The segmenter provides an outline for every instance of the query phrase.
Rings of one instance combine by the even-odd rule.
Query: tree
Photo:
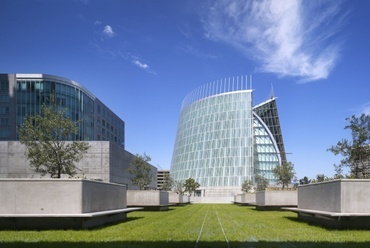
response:
[[[281,166],[279,165],[278,165],[273,169],[273,173],[276,178],[277,178],[278,182],[282,184],[282,185],[283,190],[285,186],[289,187],[288,186],[295,174],[294,169],[294,165],[290,162],[283,162]]]
[[[200,187],[200,184],[197,182],[192,178],[187,178],[189,179],[186,179],[183,186],[184,186],[185,190],[185,192],[188,192],[190,196],[193,192],[195,192],[196,189]]]
[[[184,194],[185,192],[184,185],[183,181],[175,181],[174,184],[174,191],[179,194]]]
[[[318,174],[316,177],[316,182],[322,182],[326,181],[326,177],[327,178],[324,174]]]
[[[249,180],[245,180],[242,185],[242,191],[246,193],[251,191],[253,187],[253,185],[251,181]]]
[[[340,154],[344,157],[341,161],[340,167],[345,166],[350,168],[351,175],[357,178],[366,178],[369,172],[370,168],[370,116],[368,115],[362,114],[359,118],[354,115],[346,119],[346,121],[349,121],[349,125],[346,125],[344,129],[351,129],[352,142],[346,139],[343,139],[337,143],[338,144],[327,149],[336,155]]]
[[[19,141],[26,146],[28,151],[27,156],[34,171],[42,175],[49,174],[53,178],[61,178],[61,174],[67,174],[72,177],[76,174],[78,169],[74,163],[81,160],[83,155],[90,147],[87,142],[79,141],[70,141],[75,137],[78,132],[77,123],[66,117],[66,108],[61,108],[55,101],[51,94],[48,105],[44,104],[41,106],[40,113],[33,115],[28,115],[18,129]]]
[[[131,180],[132,184],[138,186],[141,190],[148,186],[152,180],[151,165],[150,167],[149,163],[151,160],[150,156],[149,156],[144,153],[143,155],[136,154],[132,159],[131,164],[128,170],[128,171],[131,175]]]
[[[268,180],[264,177],[260,175],[256,174],[258,175],[255,175],[255,181],[257,185],[257,191],[263,191],[267,188],[269,183],[268,184]]]
[[[161,190],[166,191],[170,191],[174,185],[174,181],[173,180],[169,174],[166,174],[164,178],[163,184],[162,185]]]
[[[300,185],[308,184],[312,181],[311,180],[310,181],[306,175],[305,177],[299,180]]]
[[[343,174],[343,170],[341,166],[337,165],[334,164],[334,171],[336,172],[334,176],[334,179],[340,179],[344,178]]]

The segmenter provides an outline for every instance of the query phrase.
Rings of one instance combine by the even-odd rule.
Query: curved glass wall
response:
[[[17,79],[16,88],[16,117],[17,125],[21,124],[27,115],[32,115],[39,112],[42,104],[47,103],[51,95],[54,94],[56,103],[67,109],[67,115],[73,122],[80,121],[78,134],[74,137],[70,137],[70,140],[94,140],[94,99],[90,96],[82,88],[67,81],[63,81],[56,77],[55,79],[51,78],[28,78]]]
[[[282,163],[285,157],[284,148],[276,106],[274,98],[252,108],[252,90],[247,89],[247,78],[236,78],[236,80],[222,80],[199,87],[186,96],[183,102],[177,132],[170,172],[172,178],[176,181],[183,181],[191,177],[201,184],[201,189],[220,190],[229,190],[236,193],[235,189],[241,190],[242,183],[246,180],[254,181],[254,176],[258,174],[268,179],[270,185],[277,182],[272,172],[273,168]]]
[[[254,126],[254,175],[260,175],[264,177],[268,180],[270,184],[276,183],[276,179],[273,174],[272,171],[274,167],[281,163],[281,158],[277,143],[275,141],[272,134],[266,125],[258,115],[254,114],[253,126]]]
[[[185,98],[179,122],[170,173],[172,178],[176,181],[185,180],[190,177],[199,182],[202,188],[213,187],[240,187],[245,180],[252,180],[253,174],[253,150],[252,95],[252,91],[242,89],[234,90],[232,86],[228,87],[228,82],[224,84],[220,82],[216,87],[214,83],[208,87],[203,87],[204,92],[209,92],[211,95],[204,98],[195,97],[193,101],[187,102],[189,98]],[[226,90],[227,92],[217,94],[216,89]],[[202,92],[199,88],[196,92]],[[242,85],[240,81],[238,85]]]

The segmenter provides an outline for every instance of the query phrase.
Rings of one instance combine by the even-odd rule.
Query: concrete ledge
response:
[[[289,208],[287,207],[282,209],[287,210],[299,213],[301,212],[304,213],[321,215],[325,216],[338,217],[353,217],[366,216],[370,216],[370,213],[340,213],[336,212],[322,211],[309,209],[293,208]]]
[[[127,217],[127,213],[134,211],[140,210],[143,208],[127,208],[121,209],[94,212],[90,213],[74,214],[0,214],[0,229],[14,229],[18,230],[27,229],[34,229],[38,230],[51,229],[75,229],[90,228],[103,225],[108,224],[119,222],[125,220]]]
[[[107,215],[110,215],[122,213],[126,213],[134,211],[142,210],[143,208],[138,207],[136,208],[131,208],[119,209],[103,211],[100,211],[88,213],[68,214],[0,214],[0,218],[12,218],[29,217],[36,218],[53,217],[51,218],[68,217],[73,218],[80,217],[84,217],[89,218]]]
[[[325,227],[339,229],[370,229],[370,213],[342,213],[323,211],[312,210],[308,209],[290,208],[283,208],[287,210],[299,213],[298,214],[298,219],[320,225]]]

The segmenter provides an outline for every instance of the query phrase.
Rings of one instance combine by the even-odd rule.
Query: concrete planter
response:
[[[341,213],[370,213],[370,180],[342,179],[319,183],[299,186],[298,195],[298,208],[303,209],[308,209]]]
[[[283,191],[285,190],[277,190],[275,191],[258,191],[256,194],[256,204],[257,208],[263,209],[264,208],[277,208],[289,206],[297,206],[297,190]]]
[[[164,191],[160,191],[140,190],[128,190],[127,193],[127,205],[130,206],[135,206],[144,207],[144,209],[149,210],[167,210],[169,205],[169,193]]]
[[[190,203],[189,196],[187,195],[179,194],[170,192],[168,193],[169,197],[169,204],[176,205],[182,205]]]
[[[254,193],[246,193],[242,194],[236,194],[234,197],[234,203],[244,205],[248,205],[255,204],[256,200],[256,194]]]
[[[126,216],[127,207],[126,200],[126,187],[122,185],[86,180],[62,179],[0,179],[0,227],[16,228],[20,227],[25,228],[84,228],[103,224],[124,219]]]
[[[342,179],[340,180],[336,180],[318,183],[299,186],[298,191],[298,207],[292,211],[298,212],[298,218],[304,220],[320,224],[325,226],[337,228],[361,228],[370,229],[370,180],[366,179]]]

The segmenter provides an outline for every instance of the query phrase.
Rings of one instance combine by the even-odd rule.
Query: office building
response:
[[[242,183],[247,180],[254,181],[254,176],[258,174],[264,177],[271,183],[276,183],[272,170],[275,166],[285,161],[285,152],[276,104],[276,98],[272,96],[269,100],[253,107],[251,81],[246,77],[231,78],[207,84],[195,89],[185,97],[182,104],[171,165],[170,174],[175,181],[183,181],[191,177],[201,184],[198,194],[202,196],[231,196],[241,192]]]

